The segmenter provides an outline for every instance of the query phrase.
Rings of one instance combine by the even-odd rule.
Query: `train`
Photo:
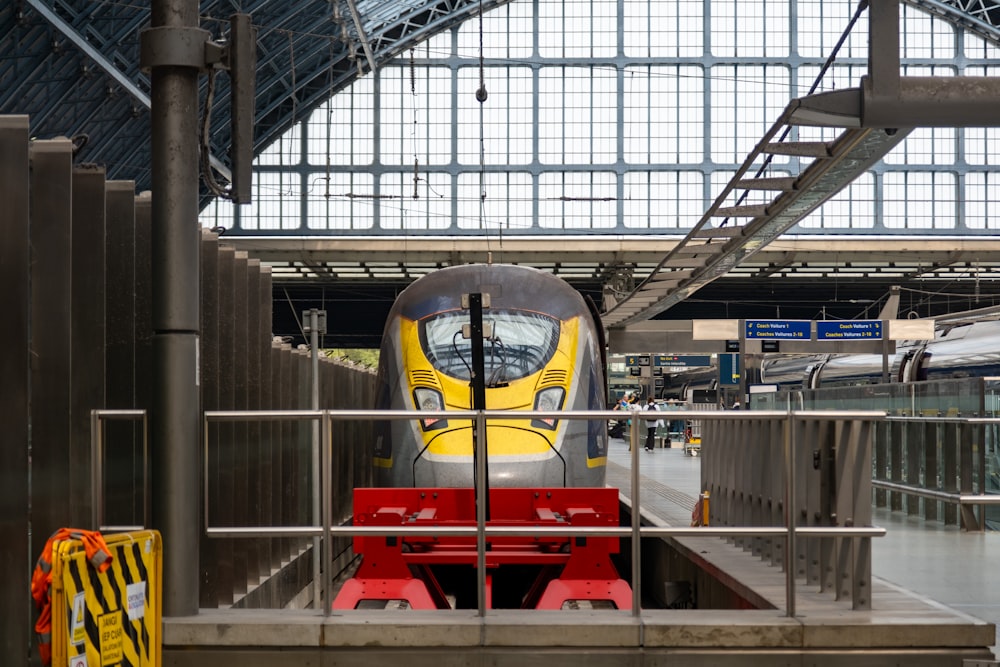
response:
[[[357,571],[342,586],[333,603],[333,609],[385,608],[389,601],[409,609],[508,608],[559,610],[586,600],[589,608],[631,609],[632,590],[613,562],[620,549],[618,538],[601,536],[492,536],[488,546],[489,575],[480,584],[476,576],[480,554],[476,539],[438,534],[442,526],[473,528],[481,518],[487,527],[611,529],[619,524],[619,490],[605,486],[608,440],[606,419],[565,419],[563,411],[606,410],[606,360],[604,338],[596,306],[559,277],[543,271],[518,265],[471,264],[439,269],[416,280],[398,295],[387,317],[379,359],[376,408],[396,413],[374,422],[374,488],[354,488],[354,526],[404,526],[419,530],[399,538],[355,536],[353,550],[361,558]],[[476,473],[476,419],[448,414],[482,408],[508,412],[501,418],[489,417],[485,426],[489,489],[482,496]],[[517,416],[519,410],[547,414]]]
[[[955,378],[1000,376],[1000,320],[986,320],[940,327],[934,339],[930,341],[911,341],[898,344],[896,353],[888,358],[889,380],[893,383],[910,383]],[[829,387],[883,383],[883,356],[876,354],[837,354],[766,359],[761,367],[761,383],[779,386],[783,389],[815,389]]]
[[[519,265],[497,264],[467,264],[440,269],[417,279],[398,295],[387,317],[379,358],[376,408],[394,410],[470,410],[473,404],[471,340],[462,333],[470,323],[469,309],[463,306],[463,294],[489,294],[489,307],[483,309],[484,330],[493,329],[483,340],[485,407],[490,410],[600,410],[607,409],[605,346],[596,306],[563,280],[545,271]],[[490,487],[604,487],[608,441],[606,421],[555,419],[492,419],[486,425]],[[444,418],[378,421],[374,448],[375,484],[381,487],[474,487],[473,420]]]
[[[1000,377],[1000,320],[980,320],[941,325],[932,341],[904,341],[898,344],[896,352],[888,357],[889,379],[890,383],[911,383],[955,378],[978,377]],[[753,377],[751,383],[773,386],[781,390],[795,390],[876,384],[883,383],[883,356],[878,354],[813,354],[809,355],[766,355],[761,364],[758,377]],[[718,389],[718,369],[714,367],[673,374],[665,378],[663,394],[685,398],[691,389]]]

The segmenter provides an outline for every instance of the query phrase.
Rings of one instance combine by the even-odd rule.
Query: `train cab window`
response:
[[[484,340],[484,364],[488,386],[497,386],[538,372],[549,360],[557,347],[560,330],[559,320],[534,312],[490,310],[485,319],[493,324],[493,339]],[[462,337],[462,325],[470,323],[466,312],[446,312],[422,320],[420,327],[421,343],[428,359],[436,369],[454,378],[469,379],[472,360],[471,341]]]

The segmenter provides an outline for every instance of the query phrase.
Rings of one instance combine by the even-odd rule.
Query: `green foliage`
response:
[[[340,359],[349,361],[372,368],[378,367],[379,350],[375,349],[326,349],[322,353],[329,358]]]

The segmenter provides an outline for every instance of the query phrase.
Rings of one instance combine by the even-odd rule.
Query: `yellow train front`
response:
[[[489,306],[483,310],[484,329],[493,331],[484,341],[485,398],[488,410],[597,410],[606,408],[602,342],[593,312],[575,289],[547,272],[514,265],[465,265],[442,269],[417,280],[399,295],[387,320],[380,357],[378,408],[405,410],[469,410],[472,406],[472,353],[470,339],[462,334],[471,321],[461,297],[473,293],[489,295]],[[603,487],[605,481],[607,436],[604,420],[522,419],[491,420],[486,424],[490,487]],[[376,484],[391,487],[470,487],[474,486],[473,443],[474,421],[442,419],[380,421],[375,449]]]
[[[477,507],[484,507],[487,527],[578,528],[582,531],[618,526],[618,490],[605,487],[607,444],[606,420],[490,418],[486,425],[490,501],[483,506],[475,494],[474,420],[450,418],[446,413],[473,407],[472,321],[462,295],[484,294],[482,315],[485,409],[519,411],[600,410],[606,408],[602,340],[596,314],[574,288],[549,273],[510,265],[466,265],[439,270],[418,280],[399,295],[387,320],[380,357],[378,408],[443,412],[434,418],[382,420],[376,423],[375,463],[377,488],[355,488],[353,525],[364,527],[407,527],[415,532],[387,537],[355,536],[354,553],[362,557],[356,573],[343,585],[333,603],[334,609],[382,608],[390,600],[412,609],[487,608],[563,609],[583,600],[612,609],[630,609],[633,593],[612,562],[619,549],[617,538],[598,536],[494,536],[489,539],[484,587],[476,586],[477,542],[473,537],[438,535],[442,527],[471,528],[477,525]]]

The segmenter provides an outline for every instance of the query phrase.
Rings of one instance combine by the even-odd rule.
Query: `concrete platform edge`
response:
[[[638,620],[626,612],[590,611],[543,612],[496,611],[481,620],[473,611],[429,612],[407,611],[358,611],[324,617],[314,611],[235,610],[204,610],[198,616],[164,618],[164,648],[280,647],[291,648],[398,648],[545,647],[738,649],[743,648],[788,650],[855,649],[939,649],[989,647],[994,639],[994,624],[955,618],[955,622],[929,622],[904,614],[879,615],[861,612],[821,614],[792,619],[775,610],[648,610]]]

